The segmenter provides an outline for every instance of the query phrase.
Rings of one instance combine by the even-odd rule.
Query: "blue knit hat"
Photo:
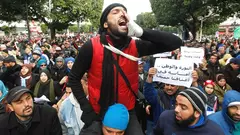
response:
[[[70,61],[72,61],[74,64],[75,60],[73,57],[67,57],[69,58],[65,58],[65,64],[66,64]]]
[[[104,117],[103,121],[103,125],[107,127],[116,129],[121,130],[126,130],[127,126],[128,126],[129,118],[129,114],[127,109],[124,105],[120,104],[115,104],[111,106],[110,106],[107,111]]]

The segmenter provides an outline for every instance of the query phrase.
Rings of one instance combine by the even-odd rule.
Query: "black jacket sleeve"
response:
[[[91,41],[88,41],[83,45],[79,51],[78,56],[77,56],[74,64],[70,73],[69,74],[69,84],[71,87],[73,93],[80,105],[81,109],[83,112],[82,116],[81,117],[82,121],[84,122],[86,126],[89,126],[95,119],[96,121],[97,116],[87,98],[83,90],[83,88],[80,82],[80,81],[83,76],[85,72],[87,72],[91,65],[93,50]]]
[[[182,40],[178,37],[174,35],[171,33],[158,31],[154,30],[151,30],[147,29],[149,30],[144,30],[143,34],[140,38],[142,39],[140,40],[136,40],[136,45],[139,55],[139,57],[150,55],[163,52],[171,51],[178,48],[183,45],[183,44]]]

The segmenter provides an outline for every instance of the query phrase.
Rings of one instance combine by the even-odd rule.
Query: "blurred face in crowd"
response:
[[[219,50],[220,55],[221,54],[225,54],[225,47],[220,47]]]
[[[29,69],[25,66],[23,66],[21,70],[22,75],[26,75],[29,71]]]
[[[27,54],[30,54],[31,52],[31,50],[28,46],[25,50],[26,55]]]
[[[67,66],[69,69],[72,69],[72,67],[74,63],[73,61],[68,61]]]
[[[175,120],[179,125],[184,126],[191,126],[196,124],[200,116],[200,114],[197,110],[196,112],[189,100],[185,97],[181,95],[179,95],[176,97],[175,112]]]
[[[179,87],[175,85],[167,84],[165,84],[164,87],[164,92],[171,96],[172,95],[174,95],[177,91]]]
[[[192,74],[193,82],[197,82],[199,77],[198,78],[198,74],[196,70],[193,70]]]
[[[8,68],[8,67],[12,67],[11,66],[10,62],[4,62],[4,66]]]
[[[141,74],[143,73],[143,63],[142,63],[138,65],[138,73]]]
[[[127,22],[129,20],[127,20],[125,15],[127,14],[124,8],[122,7],[116,7],[112,9],[108,15],[107,18],[106,22],[104,24],[104,28],[106,28],[108,32],[118,37],[127,36],[128,31]]]
[[[207,43],[206,46],[207,49],[210,49],[211,48],[211,44],[209,43]]]
[[[13,111],[14,111],[16,115],[20,120],[24,121],[28,120],[31,116],[33,112],[33,106],[34,108],[33,99],[31,95],[32,94],[26,93],[22,95],[19,100],[11,102],[11,104],[8,104],[8,105],[12,112]]]
[[[209,60],[211,63],[215,64],[217,61],[217,56],[213,55],[212,55]]]
[[[32,55],[34,60],[36,60],[41,56],[34,54]]]
[[[236,105],[234,106],[228,107],[228,114],[230,118],[236,122],[240,122],[240,105]]]
[[[122,130],[115,129],[104,126],[103,125],[102,132],[103,130],[103,135],[124,135],[124,131]]]
[[[40,65],[40,69],[46,69],[47,68],[47,64],[45,63],[43,63]]]
[[[72,93],[72,91],[71,87],[66,87],[65,93],[67,97]]]
[[[41,49],[43,51],[47,50],[46,49],[45,46],[42,46]]]
[[[69,48],[70,47],[70,43],[69,42],[65,42],[64,44],[65,48]]]
[[[56,61],[56,65],[57,67],[61,67],[63,65],[63,61]]]
[[[208,94],[212,94],[214,90],[214,86],[210,84],[207,84],[205,87],[205,92]]]
[[[47,81],[48,81],[49,78],[48,77],[46,73],[42,72],[40,76],[41,83],[42,81],[43,83]]]
[[[226,84],[226,80],[225,79],[221,79],[217,82],[219,86],[224,87]]]
[[[239,69],[239,65],[234,63],[232,63],[230,64],[233,69],[234,70],[238,70]]]

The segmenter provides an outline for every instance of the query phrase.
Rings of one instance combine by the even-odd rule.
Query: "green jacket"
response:
[[[233,131],[233,135],[240,135],[240,122],[239,122],[236,124],[235,125],[236,130]]]
[[[224,95],[228,90],[232,90],[231,86],[227,84],[226,85],[225,89],[221,88],[215,81],[214,90],[214,92],[217,96],[219,100],[219,105],[221,111],[221,109]]]

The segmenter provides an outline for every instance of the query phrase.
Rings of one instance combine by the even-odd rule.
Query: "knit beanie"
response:
[[[75,59],[72,57],[67,57],[69,58],[65,58],[65,63],[66,65],[69,61],[74,62],[75,62]]]
[[[211,80],[207,80],[204,82],[204,86],[208,85],[209,84],[213,86],[214,86],[214,82]]]
[[[191,87],[189,88],[188,88],[180,92],[179,95],[185,96],[191,103],[195,109],[199,112],[201,113],[199,114],[204,114],[205,116],[205,108],[207,100],[207,96],[199,89],[195,87]]]
[[[216,80],[217,82],[221,80],[221,79],[225,79],[225,76],[222,74],[217,74],[216,76]]]
[[[127,126],[128,126],[129,118],[129,113],[127,109],[124,105],[120,104],[115,104],[111,106],[110,106],[105,114],[103,121],[103,125],[107,127],[116,129],[121,130],[126,130]]]
[[[106,29],[104,27],[104,23],[106,22],[107,18],[108,15],[111,10],[116,7],[122,7],[127,11],[126,7],[123,5],[119,3],[114,3],[112,4],[111,4],[107,7],[105,8],[101,16],[100,21],[100,25],[99,32],[97,33],[101,34],[101,33],[106,31]]]
[[[56,62],[61,61],[64,63],[64,61],[63,57],[60,56],[55,59]]]

